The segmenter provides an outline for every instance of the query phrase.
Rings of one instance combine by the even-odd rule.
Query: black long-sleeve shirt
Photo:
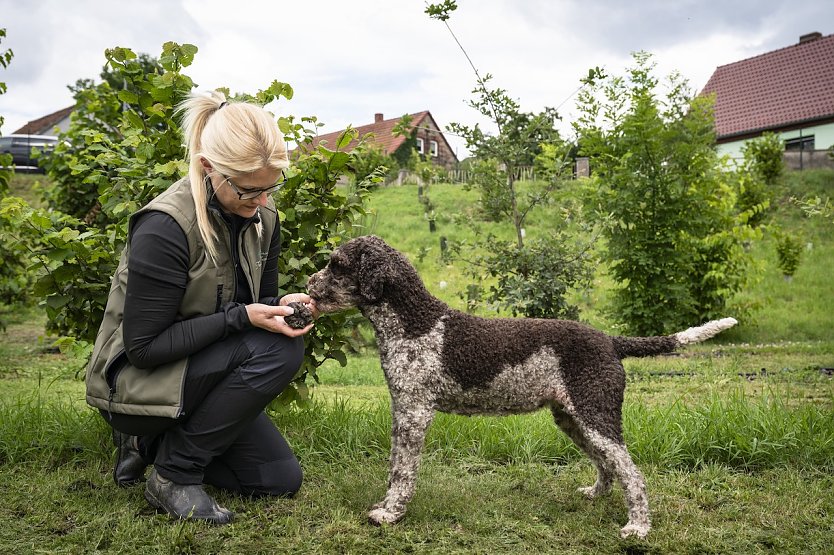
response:
[[[233,333],[251,327],[244,304],[253,302],[252,295],[239,263],[239,253],[234,253],[233,261],[236,267],[237,283],[234,302],[228,303],[217,313],[176,321],[178,309],[185,292],[189,267],[189,251],[185,233],[171,216],[156,210],[140,215],[132,229],[130,257],[128,261],[128,279],[123,320],[123,336],[126,355],[131,364],[140,368],[150,368],[184,358]],[[258,302],[269,304],[278,304],[277,263],[280,252],[280,226],[276,223],[262,277]],[[237,245],[237,236],[248,220],[235,215],[223,215],[231,232],[232,243]]]

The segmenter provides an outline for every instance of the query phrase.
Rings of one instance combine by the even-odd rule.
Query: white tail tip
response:
[[[730,317],[711,321],[699,326],[690,328],[674,335],[680,345],[684,345],[702,342],[716,335],[721,332],[734,326],[738,323],[736,319]]]

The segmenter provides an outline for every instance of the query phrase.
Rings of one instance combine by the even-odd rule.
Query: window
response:
[[[785,151],[812,151],[815,147],[814,135],[809,136],[790,139],[785,141]]]
[[[438,145],[437,141],[431,140],[430,142],[429,140],[430,146],[430,153],[431,157],[437,157],[438,155]]]
[[[424,153],[424,143],[422,138],[416,138],[416,149],[418,153],[418,154],[423,155]]]

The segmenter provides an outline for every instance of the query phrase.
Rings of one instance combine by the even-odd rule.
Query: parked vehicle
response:
[[[10,153],[13,157],[13,162],[16,171],[26,171],[43,173],[43,169],[39,167],[38,160],[32,157],[33,148],[39,151],[51,150],[56,145],[58,138],[54,136],[42,135],[13,134],[0,137],[0,153],[5,154]]]

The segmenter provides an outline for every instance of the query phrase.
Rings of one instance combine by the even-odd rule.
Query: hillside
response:
[[[783,177],[777,191],[772,222],[787,232],[799,234],[805,244],[800,266],[791,282],[786,281],[778,270],[774,236],[766,230],[761,241],[750,246],[755,259],[753,284],[733,301],[735,307],[749,307],[750,314],[731,332],[722,335],[723,341],[761,343],[792,341],[831,341],[834,327],[834,284],[830,278],[834,251],[834,220],[820,216],[807,217],[791,198],[817,195],[830,198],[834,192],[834,170],[792,172]],[[464,274],[465,261],[441,261],[441,236],[448,241],[472,239],[472,232],[454,221],[457,213],[476,210],[477,192],[464,190],[460,185],[437,184],[431,186],[428,192],[437,212],[436,232],[431,233],[415,185],[382,188],[374,192],[370,204],[377,217],[368,227],[369,231],[382,237],[394,247],[404,252],[415,265],[432,293],[456,308],[465,309],[463,297],[469,280]],[[611,284],[604,267],[599,267],[592,291],[585,295],[577,293],[574,298],[582,308],[581,319],[609,332],[616,332],[616,324],[606,314],[606,300]],[[560,201],[550,206],[537,209],[531,214],[528,237],[546,234],[549,222],[571,199],[571,190],[560,191]],[[511,226],[484,223],[484,227],[509,240],[512,235]],[[496,314],[484,308],[483,314]]]

